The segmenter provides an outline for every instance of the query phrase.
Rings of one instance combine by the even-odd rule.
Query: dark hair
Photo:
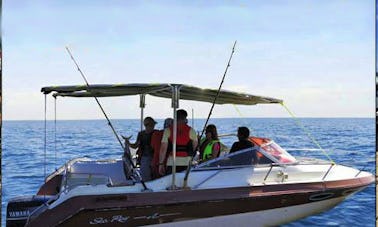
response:
[[[176,111],[177,115],[177,119],[180,120],[185,120],[187,117],[187,113],[184,109],[180,109]]]
[[[248,138],[250,134],[250,132],[248,128],[246,127],[239,127],[238,130],[238,137],[242,139],[248,139]]]
[[[166,118],[164,122],[164,128],[167,128],[171,126],[172,124],[173,126],[173,119],[171,118]]]
[[[210,132],[211,134],[212,139],[214,140],[218,140],[218,136],[216,126],[213,124],[211,124],[206,127],[206,132]]]

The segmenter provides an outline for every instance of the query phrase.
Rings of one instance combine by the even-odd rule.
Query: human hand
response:
[[[165,166],[163,165],[159,165],[159,174],[162,176],[166,175],[165,174]]]

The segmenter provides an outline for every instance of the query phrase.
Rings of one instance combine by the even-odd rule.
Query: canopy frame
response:
[[[53,93],[52,95],[55,99],[60,96],[63,97],[114,97],[121,96],[140,95],[140,101],[139,106],[141,109],[141,122],[140,126],[143,131],[143,122],[145,103],[145,98],[147,94],[158,97],[167,98],[171,98],[171,106],[173,109],[173,131],[172,156],[173,160],[172,167],[172,181],[171,188],[172,190],[177,189],[175,184],[176,178],[176,152],[177,130],[177,110],[179,107],[179,99],[214,103],[214,97],[219,91],[215,89],[205,89],[197,87],[180,84],[116,84],[114,85],[87,85],[65,86],[60,86],[44,87],[40,90],[45,94],[45,98],[49,93]],[[238,104],[247,105],[283,103],[282,100],[273,98],[242,93],[220,90],[219,95],[214,104]]]

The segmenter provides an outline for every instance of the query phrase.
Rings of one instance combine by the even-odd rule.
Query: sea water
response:
[[[94,159],[121,158],[122,150],[106,121],[102,120],[74,121],[47,121],[45,126],[45,121],[4,121],[2,131],[2,226],[5,226],[6,205],[10,198],[21,195],[30,195],[35,194],[44,180],[44,176],[49,174],[72,158],[85,156]],[[238,126],[248,126],[251,130],[251,135],[271,138],[294,155],[322,158],[327,160],[326,156],[307,134],[309,133],[336,163],[347,165],[356,168],[375,173],[375,119],[359,118],[310,118],[300,119],[299,125],[291,118],[239,118],[235,119],[212,119],[209,123],[216,124],[219,135],[228,134],[235,134]],[[323,213],[293,222],[284,226],[375,226],[375,185],[371,184],[364,190],[352,196],[336,207]],[[134,140],[140,127],[140,120],[111,120],[118,133],[127,136],[132,135]],[[194,120],[194,127],[197,131],[201,132],[205,119]],[[238,138],[234,136],[220,137],[225,144],[230,145]],[[163,120],[159,119],[156,128],[160,129],[163,125]]]

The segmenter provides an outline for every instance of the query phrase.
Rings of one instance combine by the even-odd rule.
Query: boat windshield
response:
[[[253,165],[253,160],[254,152],[258,152],[258,147],[254,147],[245,149],[232,153],[220,157],[203,163],[199,165],[198,164],[198,168],[219,167],[229,167],[234,166],[249,165]],[[271,160],[270,163],[272,162]]]
[[[298,161],[286,151],[273,141],[268,139],[257,138],[261,140],[257,144],[256,137],[253,141],[255,145],[254,147],[245,149],[232,153],[220,157],[203,163],[197,166],[197,168],[202,168],[227,167],[247,165],[254,165],[253,160],[254,152],[256,152],[258,159],[258,164],[271,164],[269,163],[286,164],[295,163]]]
[[[285,150],[273,141],[271,139],[268,143],[262,144],[261,145],[259,151],[259,153],[264,155],[264,156],[269,158],[269,159],[274,161],[276,163],[285,164],[294,163],[298,161]]]

